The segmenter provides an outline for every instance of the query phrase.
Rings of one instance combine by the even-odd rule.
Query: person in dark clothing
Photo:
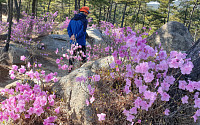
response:
[[[86,38],[87,34],[86,32],[88,21],[86,18],[90,12],[89,11],[89,7],[85,6],[83,7],[79,10],[80,12],[79,14],[75,14],[75,15],[71,20],[67,28],[68,34],[70,38],[70,44],[76,44],[81,45],[81,48],[78,48],[78,49],[74,51],[74,55],[72,56],[76,56],[78,51],[79,53],[80,51],[84,52],[84,55],[86,55]],[[82,55],[82,62],[86,62],[86,57],[83,57]],[[73,65],[73,61],[71,58],[69,61],[70,66],[71,65]]]

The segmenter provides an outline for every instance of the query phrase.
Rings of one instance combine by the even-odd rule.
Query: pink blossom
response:
[[[149,73],[150,72],[146,72],[143,76],[146,83],[147,81],[147,83],[152,81],[154,79],[154,75],[153,72]]]
[[[131,121],[136,118],[135,117],[135,116],[130,114],[127,116],[127,121],[133,122]]]
[[[188,61],[190,62],[185,63],[180,69],[181,69],[181,73],[184,74],[190,74],[194,66],[192,62]]]
[[[46,119],[44,119],[44,123],[42,124],[46,123],[49,123],[54,122],[57,118],[57,116],[51,116]]]
[[[157,95],[156,92],[152,92],[148,90],[149,91],[145,91],[144,94],[144,98],[146,99],[155,100]]]
[[[60,107],[58,107],[54,110],[58,115],[60,112]]]
[[[131,92],[129,89],[130,86],[126,85],[124,89],[124,90],[126,93],[127,94]]]
[[[18,67],[17,65],[12,65],[12,69],[16,71],[17,71]]]
[[[105,52],[109,52],[109,48],[110,50],[109,46],[105,48]]]
[[[135,71],[135,72],[140,73],[144,73],[148,72],[149,68],[148,63],[146,62],[142,62],[144,63],[140,63],[140,64],[136,66]]]
[[[165,82],[164,82],[162,83],[161,84],[162,89],[168,91],[170,86],[171,85]]]
[[[187,85],[186,81],[179,80],[179,89],[185,90]]]
[[[59,52],[58,49],[58,47],[55,52],[57,54]]]
[[[26,58],[24,55],[20,57],[20,60],[24,61]]]
[[[96,81],[99,81],[100,79],[100,75],[94,75],[94,79],[92,80]]]
[[[87,98],[86,101],[86,105],[89,106],[89,102]]]
[[[97,114],[99,122],[100,121],[105,120],[106,114],[102,113],[101,114]]]
[[[19,73],[24,73],[26,71],[25,66],[21,66],[21,67],[22,68],[18,69]]]
[[[135,86],[138,87],[142,86],[142,82],[141,78],[137,79],[138,78],[133,79],[136,80],[133,82],[137,85]]]
[[[120,60],[116,60],[116,64],[121,65],[122,63],[122,61]]]
[[[164,112],[164,114],[168,116],[170,111],[168,110],[170,109],[166,109]]]
[[[90,99],[90,103],[93,103],[95,99],[93,95]]]
[[[133,114],[137,114],[137,108],[136,107],[132,107],[130,110],[130,113]]]
[[[44,114],[43,108],[41,107],[37,108],[35,111],[36,115],[40,116],[43,112]]]
[[[113,63],[110,63],[110,68],[115,68],[115,62],[111,62]]]
[[[126,79],[126,85],[131,86],[131,79],[130,81],[127,77]]]
[[[58,80],[55,76],[52,80],[54,81],[54,83],[58,82]]]
[[[164,92],[162,93],[161,94],[161,100],[164,101],[169,101],[170,96],[168,96],[170,95],[165,92]]]
[[[181,98],[181,100],[183,104],[188,103],[188,96],[186,94],[185,96]]]
[[[166,82],[170,84],[174,84],[175,78],[172,76],[166,76],[165,81]]]
[[[145,92],[148,87],[149,86],[143,85],[139,87],[139,93],[141,93]]]
[[[12,75],[11,73],[10,78],[14,80],[16,76],[13,74]]]
[[[60,59],[56,59],[56,63],[59,64],[60,63]]]
[[[53,77],[53,73],[51,73],[45,76],[45,82],[50,82]]]
[[[32,107],[30,107],[29,110],[26,111],[30,114],[28,115],[33,115],[31,114],[35,113],[35,109]]]

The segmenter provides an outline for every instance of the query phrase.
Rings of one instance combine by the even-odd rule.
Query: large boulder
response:
[[[1,61],[6,61],[8,64],[15,65],[13,64],[17,65],[21,65],[25,64],[25,61],[20,60],[20,57],[24,55],[25,56],[28,58],[30,55],[29,51],[26,49],[25,48],[16,46],[17,45],[10,44],[9,50],[8,52],[4,52],[2,47],[0,50],[1,57]]]
[[[187,53],[187,58],[191,58],[191,59],[193,63],[194,67],[192,71],[188,76],[191,80],[195,81],[199,81],[200,79],[200,37],[191,48],[187,50],[189,51],[185,52]]]
[[[91,45],[98,45],[104,43],[103,37],[102,36],[102,32],[101,34],[100,30],[93,28],[87,28],[87,30],[86,31],[89,37],[87,40],[90,44]]]
[[[85,80],[87,81],[81,83],[76,81],[76,78],[79,77],[83,76],[83,77],[87,78],[95,74],[96,71],[102,69],[107,69],[109,68],[109,64],[114,60],[112,56],[110,56],[95,61],[91,61],[86,63],[79,68],[73,71],[69,74],[61,78],[59,82],[54,84],[52,88],[53,91],[59,96],[61,96],[68,105],[66,108],[67,112],[68,111],[70,118],[71,118],[77,122],[79,122],[77,124],[85,125],[89,125],[93,124],[94,120],[93,114],[94,115],[92,108],[90,106],[86,106],[85,102],[89,97],[88,93],[88,89],[87,87],[90,82],[89,80]]]
[[[150,37],[147,38],[148,43],[152,46],[154,47],[159,45],[161,42],[161,45],[165,51],[166,50],[169,54],[169,52],[174,50],[177,51],[187,51],[192,45],[194,41],[193,42],[193,38],[188,30],[184,25],[184,24],[174,21],[170,21],[164,25],[159,29],[153,33]]]
[[[54,51],[58,50],[56,49],[58,48],[59,50],[69,48],[70,46],[70,42],[69,44],[70,37],[69,39],[68,35],[63,35],[51,34],[53,35],[49,35],[44,37],[43,38],[40,43],[44,49],[46,49],[53,52]]]

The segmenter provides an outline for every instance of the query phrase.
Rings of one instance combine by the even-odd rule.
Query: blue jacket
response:
[[[81,45],[85,46],[86,44],[86,31],[88,22],[86,18],[87,16],[82,13],[78,13],[80,14],[76,14],[71,20],[67,28],[68,34],[70,38],[74,33],[76,40],[76,42],[80,45]],[[75,42],[75,41],[70,40],[70,42],[71,44]]]

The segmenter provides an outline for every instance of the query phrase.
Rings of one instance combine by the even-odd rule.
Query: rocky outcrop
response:
[[[194,42],[192,37],[188,30],[184,25],[184,24],[174,21],[170,21],[164,25],[159,29],[153,33],[150,37],[147,38],[148,43],[153,47],[158,46],[161,42],[161,45],[165,51],[166,50],[169,54],[169,52],[174,50],[177,51],[186,51],[192,46],[193,42]]]
[[[188,54],[187,57],[187,58],[191,58],[191,59],[193,63],[194,67],[192,71],[188,76],[191,80],[195,81],[199,81],[200,79],[200,37],[195,43],[186,53]]]
[[[76,78],[82,76],[86,78],[95,74],[95,72],[101,69],[107,69],[109,68],[109,64],[114,60],[112,56],[110,56],[95,61],[91,61],[86,63],[79,68],[73,71],[69,74],[61,78],[61,80],[52,87],[52,90],[58,95],[64,98],[64,100],[68,105],[66,108],[71,118],[75,120],[79,121],[80,124],[89,125],[93,123],[94,119],[93,115],[94,115],[90,106],[86,106],[85,102],[87,98],[89,100],[88,89],[87,87],[90,82],[89,80],[85,80],[87,81],[81,83],[76,81]]]
[[[18,47],[12,44],[10,44],[9,51],[7,52],[3,52],[3,48],[2,47],[0,51],[1,55],[1,59],[2,57],[1,61],[5,61],[9,64],[14,65],[14,64],[16,65],[20,65],[25,64],[25,61],[20,60],[20,57],[24,55],[25,56],[28,58],[30,55],[29,51],[27,49],[20,47]]]

